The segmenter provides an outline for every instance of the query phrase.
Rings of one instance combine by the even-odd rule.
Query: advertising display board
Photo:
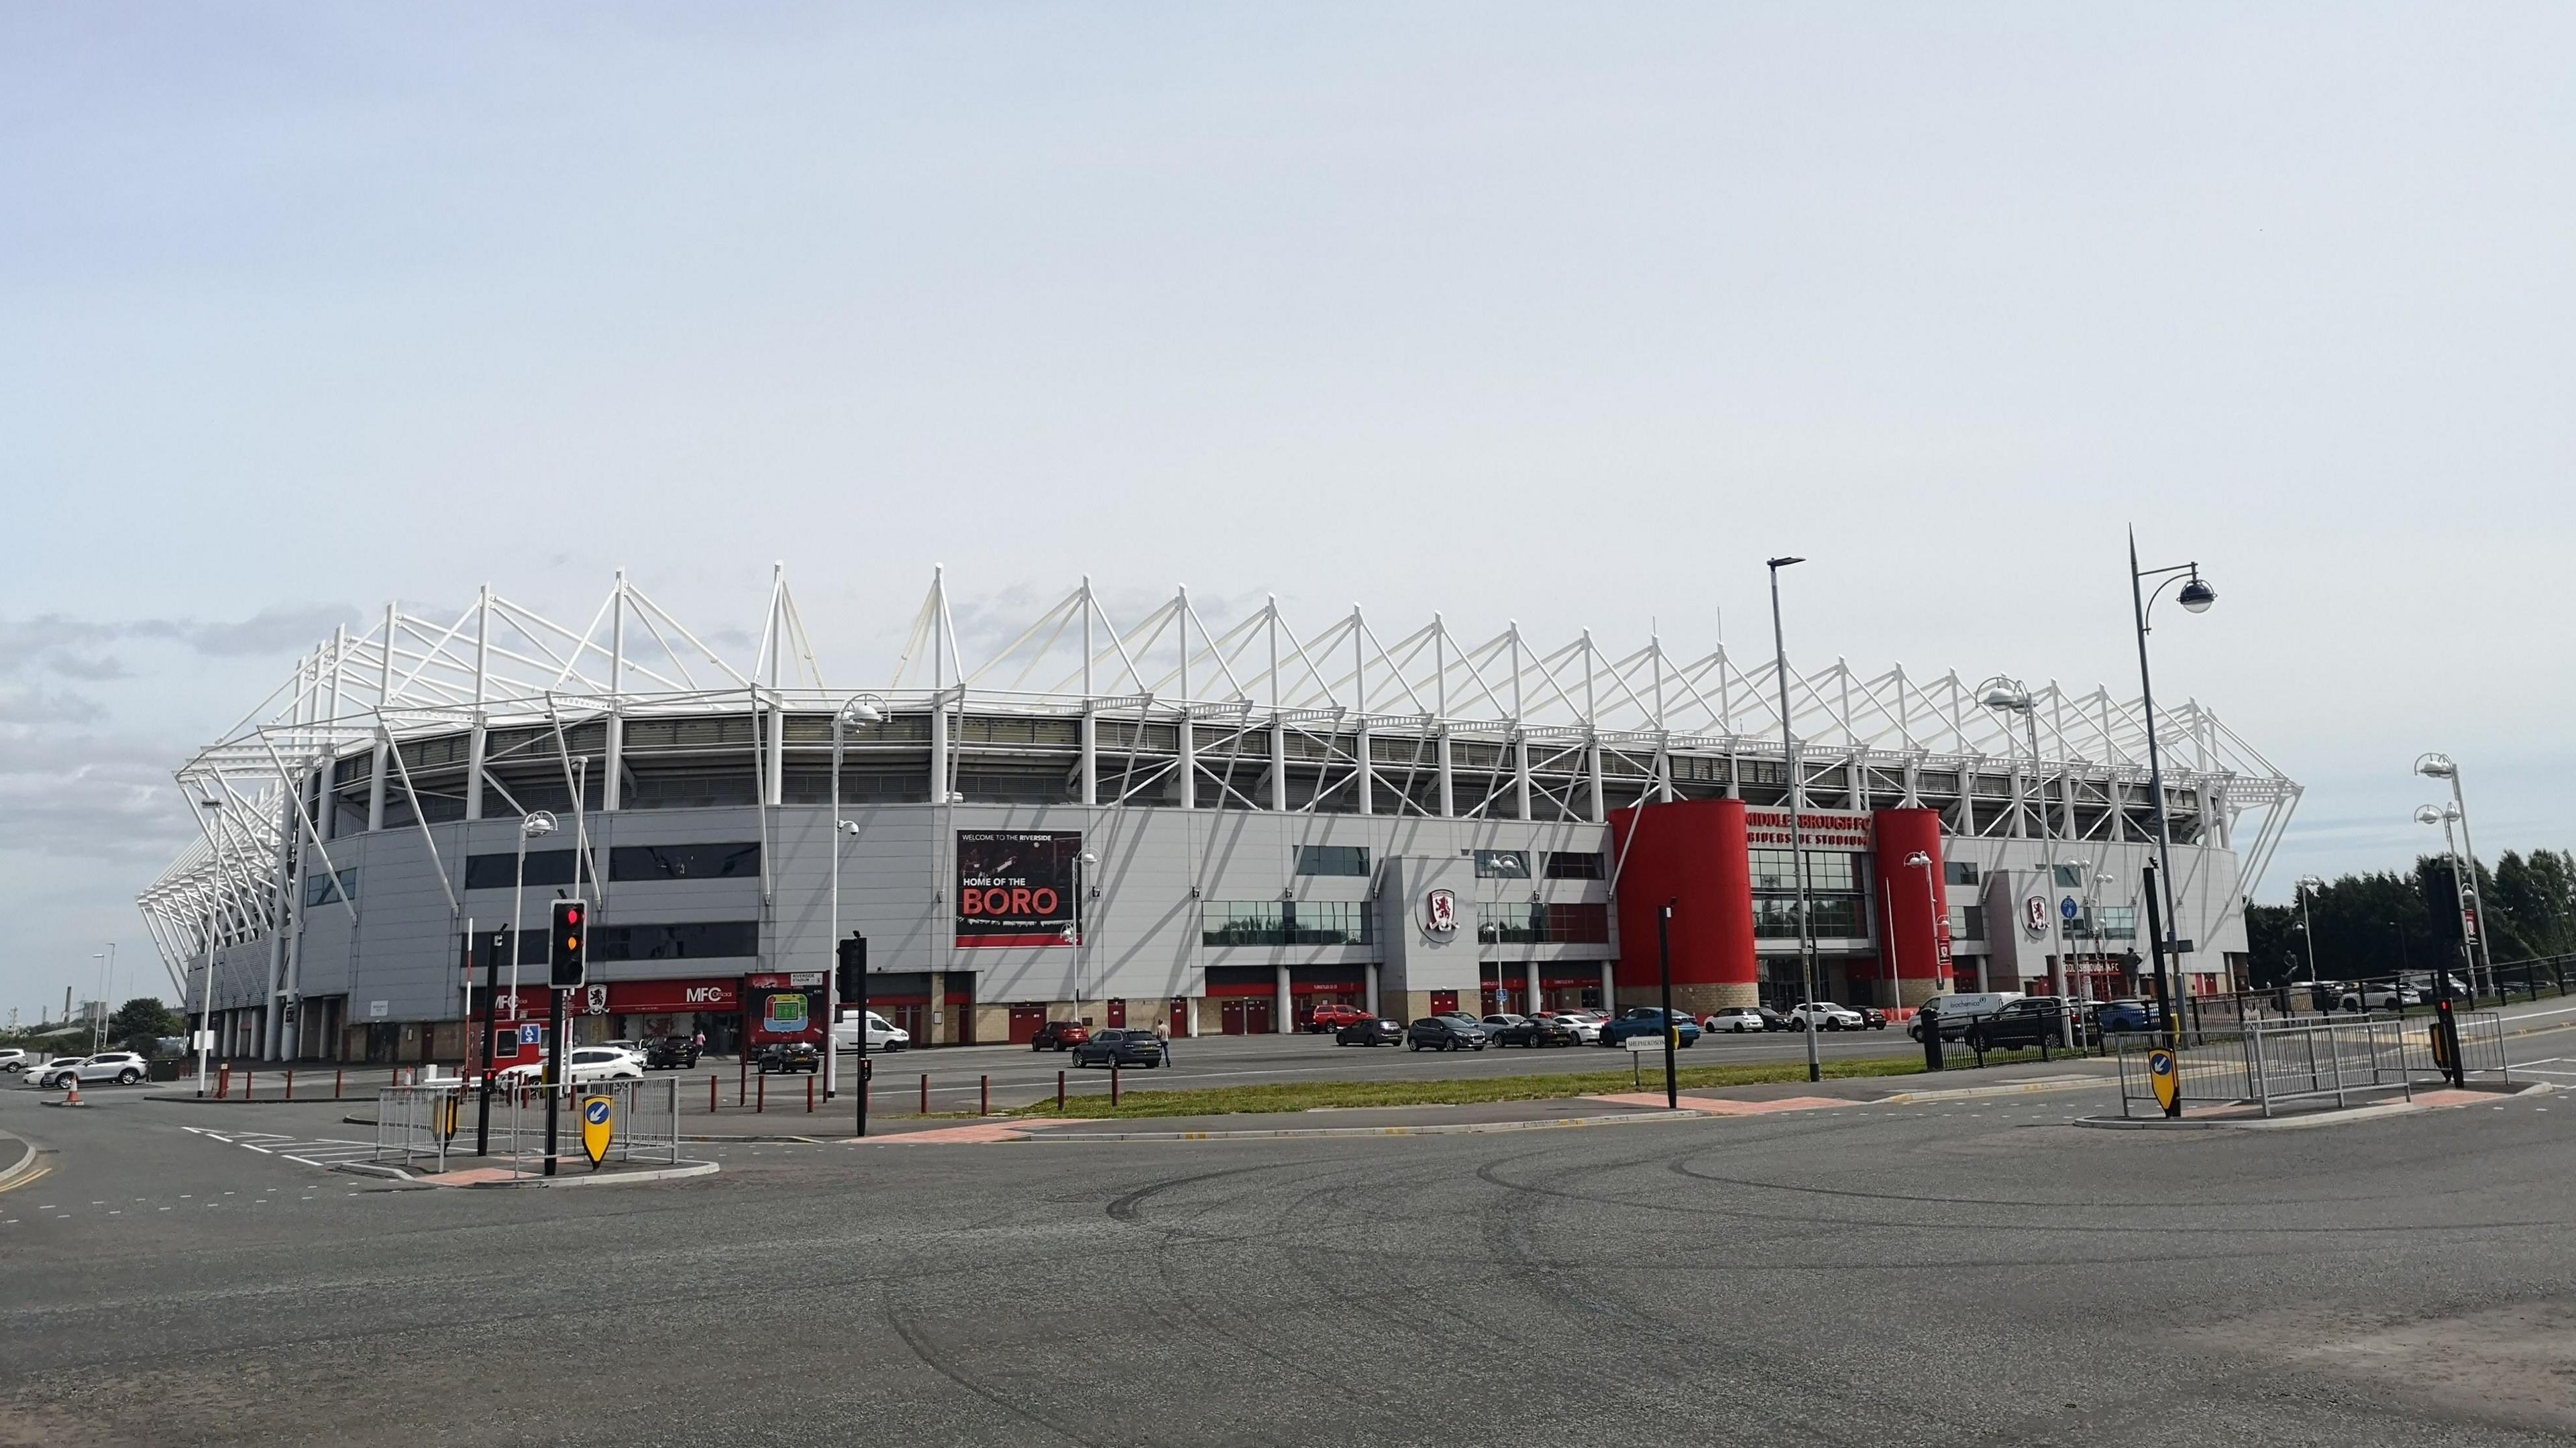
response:
[[[954,943],[960,948],[1021,946],[1075,946],[1076,877],[1083,839],[1079,832],[1019,831],[958,831],[957,836],[957,906]]]

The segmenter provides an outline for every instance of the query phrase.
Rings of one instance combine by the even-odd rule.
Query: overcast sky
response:
[[[1035,611],[1088,571],[1111,596],[1264,594],[1315,620],[1361,600],[1378,619],[1635,642],[1767,644],[1762,558],[1808,554],[1788,585],[1795,655],[2134,688],[2122,531],[2134,522],[2150,564],[2199,559],[2223,600],[2156,630],[2159,692],[2206,701],[2309,792],[2262,893],[2279,898],[2297,873],[2399,866],[2427,844],[2408,763],[2428,747],[2460,757],[2485,850],[2574,844],[2566,594],[2576,289],[2576,12],[2562,6],[796,6],[138,6],[0,6],[0,469],[10,544],[0,592],[0,1013],[90,994],[90,952],[120,942],[120,998],[161,981],[130,900],[188,833],[168,772],[252,705],[332,623],[400,599],[457,606],[482,582],[543,611],[586,617],[618,565],[693,623],[750,629],[782,559],[834,682],[881,683],[936,560],[964,606]]]

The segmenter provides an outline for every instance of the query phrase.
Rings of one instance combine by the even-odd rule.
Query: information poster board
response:
[[[1079,831],[958,831],[956,839],[957,881],[955,943],[960,948],[1077,945],[1075,892],[1083,837]]]

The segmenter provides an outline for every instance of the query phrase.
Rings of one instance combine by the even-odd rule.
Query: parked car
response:
[[[1720,1008],[1703,1017],[1700,1023],[1705,1033],[1742,1033],[1759,1032],[1768,1029],[1760,1009],[1752,1005]]]
[[[1071,1049],[1072,1064],[1077,1067],[1117,1065],[1151,1067],[1158,1066],[1162,1058],[1162,1044],[1150,1031],[1119,1028],[1109,1028],[1089,1035],[1088,1039]]]
[[[41,1063],[41,1057],[23,1048],[0,1048],[0,1072],[15,1072],[24,1070]]]
[[[1478,1023],[1487,1031],[1489,1036],[1496,1035],[1505,1028],[1521,1024],[1530,1019],[1522,1014],[1504,1012],[1484,1015]]]
[[[1888,1023],[1888,1018],[1885,1012],[1877,1008],[1864,1006],[1855,1008],[1863,1021],[1863,1027],[1867,1029],[1885,1029]]]
[[[912,1043],[908,1029],[896,1026],[874,1010],[867,1011],[866,1025],[869,1052],[890,1052],[904,1050]],[[841,1052],[857,1052],[859,1023],[857,1010],[853,1009],[845,1012],[833,1031],[834,1050]]]
[[[1604,1024],[1600,1033],[1600,1044],[1614,1047],[1635,1036],[1659,1036],[1666,1027],[1667,1019],[1661,1008],[1641,1006],[1631,1008],[1618,1017]],[[1677,1009],[1669,1018],[1670,1027],[1678,1033],[1678,1045],[1685,1048],[1693,1046],[1702,1034],[1698,1023]]]
[[[2436,976],[2430,972],[2416,972],[2403,975],[2401,979],[2405,985],[2416,990],[2422,1002],[2431,1003],[2437,999],[2438,990]],[[2468,982],[2455,973],[2448,976],[2450,996],[2453,1000],[2464,1004],[2470,1001],[2472,994]]]
[[[1462,1015],[1441,1015],[1417,1019],[1406,1030],[1407,1047],[1412,1051],[1472,1049],[1481,1052],[1490,1042],[1489,1035],[1477,1021]]]
[[[2065,1041],[2064,1003],[2055,997],[2028,997],[2010,1002],[1967,1025],[1963,1039],[1973,1050],[1986,1051],[2036,1047],[2044,1042],[2055,1044]]]
[[[820,1073],[822,1061],[822,1054],[812,1043],[801,1041],[771,1043],[761,1047],[754,1058],[755,1069],[762,1074],[803,1072]]]
[[[640,1061],[646,1053],[645,1044],[639,1040],[624,1038],[619,1038],[595,1043],[596,1046],[623,1050],[634,1056]]]
[[[1075,1020],[1051,1020],[1044,1023],[1031,1039],[1032,1051],[1056,1050],[1065,1051],[1089,1039],[1090,1031],[1085,1025]]]
[[[1406,1030],[1401,1022],[1380,1017],[1366,1017],[1360,1020],[1343,1025],[1334,1032],[1336,1045],[1372,1046],[1397,1044],[1406,1040]]]
[[[2424,997],[2414,986],[2391,982],[2368,982],[2348,985],[2338,999],[2338,1008],[2347,1011],[2387,1010],[2394,1011],[2423,1004]]]
[[[1942,1038],[1948,1040],[1962,1039],[1969,1024],[1981,1017],[1992,1013],[2007,1002],[2023,998],[2019,992],[1972,992],[1937,995],[1927,1000],[1907,1028],[1909,1036],[1918,1041],[1923,1041],[1927,1016],[1937,1021]]]
[[[582,1085],[604,1080],[641,1079],[644,1074],[644,1065],[638,1057],[622,1047],[594,1045],[573,1047],[567,1061],[566,1078],[571,1085]],[[541,1054],[539,1059],[506,1068],[494,1074],[495,1085],[505,1088],[542,1086],[544,1058]]]
[[[110,1083],[133,1084],[144,1080],[149,1065],[144,1057],[130,1052],[109,1052],[82,1058],[70,1058],[48,1062],[37,1070],[38,1085],[59,1088],[68,1086],[76,1079],[82,1085]]]
[[[2103,1003],[2096,1014],[2095,1025],[2100,1034],[2152,1032],[2158,1028],[2157,1012],[2154,1003],[2145,999],[2125,998]]]
[[[1861,1029],[1865,1022],[1859,1013],[1829,1001],[1796,1003],[1787,1013],[1793,1030],[1838,1030]]]
[[[1326,1002],[1315,1007],[1308,1020],[1306,1030],[1313,1033],[1332,1031],[1374,1019],[1371,1013],[1362,1007],[1338,1002]]]
[[[1538,1048],[1554,1046],[1572,1046],[1581,1044],[1581,1034],[1571,1026],[1550,1017],[1516,1017],[1514,1024],[1488,1030],[1496,1047],[1515,1046]]]
[[[643,1063],[646,1069],[684,1069],[693,1067],[699,1062],[700,1052],[693,1038],[672,1035],[647,1038],[643,1043],[644,1055]]]
[[[1600,1030],[1606,1018],[1600,1012],[1582,1009],[1540,1013],[1567,1026],[1575,1032],[1580,1043],[1589,1045],[1597,1043]]]

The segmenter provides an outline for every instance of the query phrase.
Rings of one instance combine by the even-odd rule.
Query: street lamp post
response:
[[[1805,1005],[1812,1006],[1817,999],[1808,871],[1802,839],[1803,769],[1796,747],[1789,701],[1784,636],[1780,611],[1779,571],[1806,560],[1784,555],[1767,560],[1775,638],[1775,667],[1785,762],[1789,778],[1788,812],[1790,819],[1790,839],[1798,899],[1799,945]],[[1817,1023],[1808,1019],[1803,1029],[1810,1082],[1822,1080]]]
[[[91,958],[102,962],[101,983],[99,987],[101,1009],[94,1012],[94,1054],[105,1047],[108,1020],[107,1011],[112,1009],[114,942],[107,942],[104,952],[94,953]]]
[[[841,818],[841,778],[845,747],[845,727],[852,722],[867,727],[884,721],[884,700],[869,692],[850,696],[833,715],[832,730],[831,799],[828,836],[830,844],[829,923],[825,951],[824,1097],[832,1100],[837,1090],[838,971],[835,967],[840,938],[839,913],[843,839],[856,834],[856,825]],[[868,1043],[866,1012],[862,1007],[856,1025],[857,1051],[863,1063]]]
[[[2203,613],[2216,602],[2216,590],[2198,575],[2196,562],[2152,570],[2139,569],[2133,528],[2129,536],[2129,559],[2132,582],[2134,620],[2141,675],[2141,708],[2150,759],[2150,785],[2157,832],[2159,886],[2164,906],[2161,933],[2151,936],[2168,1048],[2180,1049],[2180,1021],[2173,988],[2182,973],[2176,947],[2180,939],[2172,863],[2169,812],[2163,791],[2157,715],[2153,700],[2148,648],[2152,604],[2168,586],[2181,581],[2177,599],[2188,612]],[[2143,586],[2148,578],[2160,579],[2152,593]]]
[[[2321,877],[2303,874],[2295,883],[2301,915],[2301,927],[2306,951],[2309,982],[2313,989],[2319,978],[2317,970],[2311,907],[2312,896],[2326,885]]]
[[[2459,855],[2450,825],[2462,816],[2455,806],[2427,805],[2420,807],[2413,816],[2419,824],[2440,825],[2445,836],[2445,851],[2455,890],[2455,902],[2463,921],[2462,954],[2473,989],[2476,973],[2470,937],[2466,926],[2467,914]],[[2438,1029],[2446,1049],[2443,1063],[2455,1086],[2464,1085],[2464,1064],[2460,1057],[2457,1029],[2447,966],[2437,966],[2434,976]],[[2398,1000],[2401,1006],[2404,975],[2400,976]]]
[[[2471,947],[2470,969],[2473,988],[2482,963],[2486,993],[2497,993],[2491,948],[2487,939],[2482,894],[2477,885],[2477,859],[2465,804],[2460,772],[2454,761],[2445,754],[2434,752],[2420,756],[2415,765],[2416,772],[2427,777],[2445,780],[2451,785],[2454,809],[2460,828],[2460,842],[2467,854],[2470,873],[2464,903],[2464,929],[2469,906],[2474,904],[2476,925]]]
[[[211,1034],[210,1025],[211,983],[215,968],[213,958],[216,940],[215,917],[210,903],[205,941],[205,961],[200,993],[200,1008],[195,1042],[197,1061],[197,1095],[202,1098],[206,1092]],[[223,807],[220,799],[208,797],[198,801],[205,811],[217,811]],[[212,852],[213,832],[201,823],[210,845],[210,856],[220,876],[221,858]]]
[[[1085,851],[1078,854],[1075,861],[1070,923],[1065,939],[1074,949],[1072,992],[1075,1019],[1080,1020],[1080,993],[1084,976],[1084,965],[1087,947],[1082,925],[1084,900],[1089,887],[1089,870],[1099,862],[1095,852]]]
[[[1987,680],[1980,690],[1980,704],[2001,713],[2020,715],[2026,726],[2035,803],[2032,811],[2041,841],[2041,870],[2047,881],[2050,897],[2057,888],[2054,838],[2049,826],[2041,760],[2036,733],[2035,701],[2029,689],[2018,680],[1999,675]],[[2052,900],[2049,909],[2051,939],[2056,948],[2052,953],[2049,970],[2052,990],[2060,1002],[2060,1013],[2066,1046],[2073,1047],[2073,1022],[2064,1004],[2070,999],[2065,966],[2065,929]]]

